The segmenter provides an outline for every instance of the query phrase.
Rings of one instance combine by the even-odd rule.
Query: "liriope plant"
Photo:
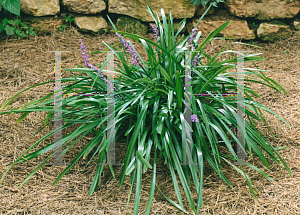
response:
[[[127,174],[132,176],[131,185],[136,185],[133,214],[138,214],[141,193],[142,175],[146,173],[148,169],[152,169],[152,177],[148,204],[145,210],[145,215],[150,213],[155,188],[160,191],[156,178],[156,168],[159,158],[163,158],[168,164],[176,195],[177,201],[168,197],[163,194],[170,203],[183,212],[187,213],[179,190],[178,177],[191,209],[198,215],[200,206],[203,206],[202,196],[204,163],[204,158],[227,185],[232,188],[231,184],[222,172],[221,160],[229,164],[246,179],[252,194],[256,199],[255,190],[248,175],[244,172],[243,165],[247,165],[257,171],[269,180],[275,181],[261,170],[249,163],[239,159],[239,167],[233,164],[238,158],[231,143],[238,140],[232,129],[237,126],[236,116],[237,112],[237,101],[236,97],[213,96],[220,93],[237,92],[239,85],[236,78],[231,75],[238,72],[228,72],[229,69],[237,69],[237,56],[226,60],[220,60],[220,57],[229,52],[223,49],[214,56],[209,56],[206,52],[208,46],[218,33],[228,26],[230,22],[225,23],[212,32],[199,44],[201,32],[197,32],[197,26],[211,6],[210,5],[187,38],[179,35],[186,23],[186,18],[179,23],[180,29],[175,33],[171,11],[168,20],[162,8],[161,13],[162,21],[153,12],[149,6],[148,11],[156,22],[152,26],[156,39],[156,43],[138,35],[118,31],[108,16],[108,18],[120,40],[119,44],[111,45],[103,42],[119,61],[116,65],[115,72],[121,76],[115,79],[115,127],[116,141],[125,136],[129,137],[119,183],[121,187]],[[62,138],[63,149],[62,156],[82,138],[89,133],[93,133],[94,137],[52,184],[54,185],[72,168],[77,161],[90,155],[90,160],[97,158],[97,169],[89,191],[90,195],[96,190],[107,158],[106,151],[107,146],[106,137],[106,131],[111,125],[106,125],[107,102],[105,96],[107,86],[112,84],[102,72],[109,59],[100,64],[100,69],[89,63],[85,48],[81,40],[81,48],[87,68],[79,67],[65,70],[82,72],[75,77],[64,78],[61,82],[73,82],[62,89],[66,93],[97,93],[101,96],[93,97],[78,96],[62,99],[62,118],[65,124],[46,135],[34,144],[18,157],[3,175],[1,182],[12,166],[31,160],[52,150],[52,154],[31,173],[26,177],[19,187],[23,185],[33,175],[55,154],[54,148],[58,146],[57,141],[30,153],[28,152],[35,147],[43,140],[51,136],[58,131],[76,124],[80,125],[77,129]],[[266,122],[261,109],[275,115],[288,125],[286,121],[268,108],[253,100],[253,96],[260,97],[253,89],[245,86],[245,138],[246,142],[244,150],[247,156],[257,156],[268,170],[269,164],[260,147],[278,164],[280,172],[280,161],[292,177],[291,171],[276,149],[266,139],[256,127],[258,121]],[[193,94],[207,93],[210,97],[192,96],[191,102],[192,106],[192,139],[191,150],[188,155],[196,165],[177,165],[184,162],[186,140],[183,136],[191,129],[186,126],[187,121],[184,117],[186,110],[184,97],[185,71],[185,57],[184,50],[192,50],[191,65],[193,84]],[[23,113],[17,122],[22,121],[30,112],[39,111],[49,112],[45,121],[45,126],[49,124],[54,115],[54,101],[51,93],[18,109],[8,109],[0,114],[17,113]],[[277,82],[265,76],[262,70],[257,69],[245,68],[245,82],[255,82],[269,87],[281,93],[287,93]],[[148,60],[143,59],[128,39],[133,40],[140,43],[145,49]],[[255,54],[244,55],[244,62],[251,62],[255,65],[254,61],[265,60]],[[26,89],[15,95],[0,108],[1,111],[6,107],[22,92],[50,82],[45,82]],[[197,193],[198,201],[194,202],[190,188],[193,184]],[[227,146],[229,154],[220,153],[220,145]],[[111,174],[115,176],[112,164],[110,163]],[[207,57],[207,63],[202,62],[203,57]],[[116,45],[122,45],[122,49],[118,47],[115,50]],[[88,76],[80,76],[83,72]]]

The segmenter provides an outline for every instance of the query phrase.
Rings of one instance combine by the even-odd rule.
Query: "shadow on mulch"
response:
[[[235,169],[225,164],[223,171],[225,175],[233,185],[233,189],[229,188],[218,176],[209,165],[205,162],[203,199],[204,207],[200,209],[200,214],[300,214],[299,189],[300,191],[299,158],[300,151],[299,131],[300,115],[298,111],[299,104],[300,54],[300,35],[298,31],[294,36],[287,40],[277,42],[273,44],[260,44],[263,48],[244,47],[235,44],[232,50],[251,49],[256,53],[260,53],[267,59],[256,63],[259,68],[273,71],[264,73],[278,82],[287,90],[289,96],[281,94],[258,84],[247,84],[261,95],[257,100],[277,113],[294,127],[291,129],[272,115],[265,113],[266,117],[272,131],[276,135],[276,140],[270,139],[271,144],[276,147],[287,145],[287,149],[279,151],[295,176],[291,178],[281,163],[281,170],[281,176],[274,162],[270,162],[270,170],[266,169],[258,159],[247,158],[248,162],[253,163],[277,182],[271,182],[252,169],[245,167],[245,171],[249,176],[253,185],[259,193],[258,200],[254,201],[246,181]],[[96,160],[86,167],[88,160],[80,159],[77,163],[55,186],[50,186],[65,167],[59,166],[44,167],[39,171],[19,189],[17,187],[45,156],[32,161],[13,167],[0,186],[0,212],[4,214],[132,214],[134,205],[134,188],[126,213],[125,209],[130,188],[130,177],[126,177],[124,184],[120,189],[118,180],[121,172],[121,166],[114,166],[116,178],[112,177],[109,168],[105,167],[99,185],[99,190],[89,197],[88,193],[96,168]],[[18,92],[32,85],[53,80],[54,54],[46,50],[69,50],[62,54],[62,68],[73,68],[77,65],[84,65],[78,40],[82,39],[87,48],[87,52],[107,49],[102,41],[112,44],[119,42],[118,38],[113,34],[97,36],[83,35],[74,30],[54,36],[38,36],[25,40],[8,39],[0,41],[0,106]],[[43,125],[40,121],[46,117],[46,113],[37,112],[29,114],[25,120],[18,124],[14,123],[21,114],[5,115],[0,115],[0,175],[2,176],[12,162],[30,146],[52,130],[51,126],[46,128],[35,136],[33,136]],[[8,108],[18,108],[31,101],[53,92],[54,84],[48,84],[27,91],[18,96]],[[161,161],[157,171],[157,184],[162,191],[173,200],[177,200],[168,167]],[[151,214],[184,214],[172,206],[156,189]],[[146,209],[152,173],[150,169],[143,179],[140,213],[143,214]],[[68,162],[72,161],[91,139],[93,135],[88,135],[80,141],[64,156],[64,161]],[[121,162],[125,155],[125,143],[116,143],[117,162]],[[208,53],[214,53],[226,44],[222,41],[215,40],[208,48]],[[89,61],[94,65],[104,61],[106,55],[92,55]],[[133,42],[143,58],[147,59],[145,53],[139,44]],[[46,138],[36,149],[49,144],[52,140]],[[269,135],[267,128],[262,124],[258,124],[265,134]],[[184,207],[192,214],[186,199],[184,199]],[[64,130],[64,135],[74,130],[76,126]],[[196,202],[197,195],[194,187],[192,187],[193,198]],[[156,39],[150,34],[144,36],[152,40]],[[63,77],[70,76],[70,72],[63,73]],[[182,197],[184,192],[180,186]]]

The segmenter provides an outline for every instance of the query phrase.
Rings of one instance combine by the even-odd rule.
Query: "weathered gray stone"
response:
[[[285,39],[289,38],[292,34],[292,30],[290,29],[288,25],[283,24],[267,23],[261,23],[258,29],[257,30],[257,36],[264,41],[274,42],[280,39]]]
[[[148,29],[148,26],[141,23],[141,21],[127,17],[119,17],[117,21],[117,22],[116,26],[118,31],[121,31],[136,34],[146,34]]]
[[[60,9],[59,0],[21,0],[21,10],[25,13],[35,16],[40,16],[55,15],[59,13],[60,11]]]
[[[148,4],[156,16],[156,11],[161,20],[161,8],[163,8],[168,20],[168,15],[171,9],[172,17],[177,19],[184,18],[188,15],[191,14],[189,18],[193,17],[195,12],[195,8],[191,2],[184,0],[150,0],[152,1],[146,0],[108,0],[108,12],[113,13],[127,15],[141,20],[150,22],[154,21],[147,8]]]
[[[100,13],[106,9],[106,2],[105,4],[104,0],[63,0],[63,5],[67,7],[69,11],[70,11],[83,14],[93,14]]]
[[[257,0],[226,0],[225,5],[230,13],[236,16],[241,17],[254,17],[260,20],[268,20],[282,18],[292,18],[299,12],[300,8],[300,0],[294,0],[293,1],[287,0]]]
[[[250,30],[246,21],[232,21],[231,19],[231,23],[223,30],[220,33],[221,36],[227,37],[235,39],[241,39],[250,40],[255,39],[255,35],[253,31],[254,30]],[[201,31],[203,35],[207,35],[211,33],[210,32],[215,30],[223,24],[229,21],[230,20],[211,21],[207,21],[203,20],[198,24],[197,28]],[[199,19],[188,25],[188,32],[190,33],[194,27],[197,23]]]
[[[102,33],[107,32],[107,28],[108,26],[106,21],[103,17],[99,16],[83,16],[81,17],[75,17],[74,21],[77,26],[83,31],[91,31],[97,33],[97,32]]]
[[[294,27],[297,31],[300,31],[300,21],[294,21],[293,23]]]

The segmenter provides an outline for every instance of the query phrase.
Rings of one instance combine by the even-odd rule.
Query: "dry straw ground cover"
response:
[[[274,147],[289,146],[279,151],[282,158],[286,161],[294,176],[291,178],[281,163],[281,175],[275,162],[270,162],[270,171],[265,168],[258,159],[251,160],[247,157],[247,162],[252,162],[277,182],[272,183],[251,168],[245,166],[245,172],[250,176],[252,183],[259,193],[258,201],[254,201],[245,179],[229,166],[224,164],[224,174],[233,186],[233,190],[228,187],[205,161],[203,199],[204,207],[199,209],[201,214],[300,214],[300,177],[299,173],[300,163],[299,129],[300,115],[298,110],[300,97],[299,92],[300,35],[298,31],[292,38],[272,44],[255,44],[263,47],[262,49],[250,48],[255,53],[261,53],[266,60],[257,62],[258,68],[273,71],[265,74],[278,82],[288,92],[289,96],[275,92],[266,87],[257,89],[254,83],[250,85],[262,96],[257,101],[268,107],[284,118],[294,129],[290,128],[273,115],[264,113],[276,140],[269,139]],[[87,161],[82,159],[65,175],[57,185],[51,186],[59,174],[63,171],[65,167],[53,166],[45,166],[18,190],[16,188],[24,179],[46,156],[42,156],[33,161],[15,166],[6,177],[4,181],[0,186],[0,213],[5,214],[132,214],[134,205],[134,191],[126,213],[125,211],[128,195],[130,189],[129,176],[125,180],[124,185],[120,189],[118,181],[122,166],[114,166],[116,178],[112,177],[108,167],[104,167],[104,174],[101,178],[99,188],[93,195],[89,196],[88,192],[96,169],[96,163],[86,167]],[[0,107],[10,98],[21,90],[36,84],[53,80],[54,54],[46,50],[70,50],[62,54],[62,68],[73,68],[77,65],[83,65],[81,54],[79,39],[83,40],[87,48],[88,53],[106,48],[102,41],[112,44],[118,43],[119,39],[113,34],[98,36],[83,35],[75,30],[53,36],[37,36],[26,40],[4,39],[0,40]],[[49,127],[37,135],[33,136],[43,125],[40,121],[46,117],[45,113],[40,112],[31,114],[19,124],[14,124],[20,115],[0,115],[0,175],[2,176],[12,162],[31,145],[54,128]],[[52,91],[55,85],[49,84],[21,94],[12,104],[9,108],[17,108],[31,101],[46,95]],[[176,200],[173,184],[166,165],[162,161],[157,167],[157,182],[163,193]],[[151,214],[183,214],[174,207],[156,189]],[[149,170],[143,180],[140,207],[140,212],[142,215],[146,207],[150,188],[151,170]],[[92,138],[91,134],[64,156],[64,161],[71,162],[76,156]],[[125,143],[119,142],[116,145],[116,163],[121,162],[125,156]],[[225,45],[223,41],[215,40],[208,48],[213,54]],[[94,64],[105,61],[106,55],[94,55],[89,60]],[[143,49],[138,43],[132,42],[142,58],[148,59]],[[231,49],[238,50],[250,49],[239,45],[234,45]],[[63,135],[74,130],[76,126],[64,130]],[[153,33],[143,36],[154,41]],[[188,201],[184,198],[184,206],[192,213],[188,206]],[[268,135],[266,126],[258,126]],[[63,77],[70,76],[71,72],[63,72]],[[196,191],[192,189],[193,197],[197,201]],[[50,144],[50,140],[45,140],[42,145]],[[182,196],[184,196],[183,188],[180,186]]]

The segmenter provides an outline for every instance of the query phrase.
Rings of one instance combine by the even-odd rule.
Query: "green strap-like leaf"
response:
[[[254,189],[258,195],[258,193],[257,190],[254,188],[252,186],[251,180],[247,174],[242,170],[241,170],[233,164],[224,158],[222,156],[223,161],[224,160],[240,173],[242,174],[240,175],[244,175],[242,176],[246,179],[251,192],[254,198],[257,199],[257,197],[255,193],[254,194]]]
[[[121,187],[124,181],[125,177],[125,173],[128,166],[133,149],[136,143],[137,137],[138,133],[139,134],[141,127],[141,123],[144,119],[146,117],[146,113],[148,108],[148,101],[146,100],[143,104],[142,109],[139,115],[138,114],[138,118],[135,129],[134,128],[133,134],[130,141],[126,155],[120,178],[120,187]]]
[[[154,195],[155,189],[156,174],[156,170],[157,154],[157,148],[155,148],[154,155],[153,171],[151,185],[149,193],[149,197],[147,207],[145,213],[145,215],[149,215],[150,213],[150,211]]]
[[[195,146],[197,151],[198,164],[200,172],[200,178],[199,185],[200,183],[198,194],[198,199],[197,204],[196,215],[199,213],[200,206],[204,207],[203,206],[203,200],[202,196],[203,184],[203,178],[204,166],[203,155],[201,149],[197,146]]]
[[[88,145],[84,148],[72,162],[57,178],[52,185],[53,187],[57,182],[58,184],[58,182],[74,165],[85,153],[85,152],[91,148],[94,148],[97,143],[99,143],[99,137],[102,137],[100,136],[104,134],[99,133]]]
[[[55,81],[48,81],[50,82],[46,82],[32,86],[25,89],[21,91],[15,95],[6,102],[0,107],[0,111],[1,110],[3,109],[10,104],[18,95],[32,88],[43,85],[50,83],[52,83]]]
[[[101,151],[100,150],[99,154],[97,166],[97,169],[92,183],[90,188],[89,195],[92,195],[95,190],[96,192],[96,189],[98,185],[100,178],[102,172],[105,165],[103,164],[106,160],[106,157],[105,152]]]

